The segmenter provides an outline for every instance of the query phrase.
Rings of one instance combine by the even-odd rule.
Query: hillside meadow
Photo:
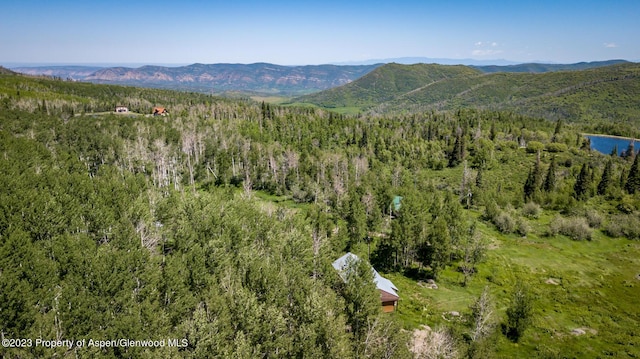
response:
[[[156,347],[3,347],[3,355],[12,358],[59,357],[193,358],[214,357],[387,358],[640,357],[640,311],[636,310],[640,289],[640,161],[633,150],[616,157],[592,151],[582,132],[633,132],[627,119],[605,123],[556,120],[464,106],[452,110],[348,116],[319,108],[287,106],[183,92],[79,83],[0,74],[0,334],[7,339],[184,339],[187,345]],[[400,299],[395,313],[381,313],[379,295],[372,282],[369,263],[398,287]],[[343,282],[330,264],[349,250],[367,261],[354,265],[354,280]],[[155,105],[169,109],[168,116],[150,116]],[[115,106],[126,106],[137,115],[115,115]],[[397,195],[403,197],[399,209],[390,206]]]

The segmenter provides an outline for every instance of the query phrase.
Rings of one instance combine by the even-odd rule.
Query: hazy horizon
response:
[[[339,62],[324,64],[302,64],[286,65],[269,63],[273,65],[293,67],[296,66],[319,66],[326,65],[349,66],[370,65],[394,62],[402,64],[433,63],[447,65],[486,66],[496,65],[497,66],[503,66],[525,64],[524,62],[516,62],[503,59],[485,60],[463,59],[429,58],[421,58],[425,60],[433,60],[426,62],[420,62],[418,57],[400,57],[402,58],[382,59],[374,59],[356,62],[351,61]],[[83,67],[108,68],[113,67],[138,68],[145,66],[176,67],[182,67],[196,64],[215,65],[221,64],[248,65],[259,63],[266,63],[263,61],[249,63],[205,63],[201,62],[187,63],[51,63],[45,62],[41,63],[19,62],[0,63],[0,66],[7,68],[27,68],[50,67]],[[548,61],[532,61],[526,63],[549,64],[571,64],[583,62],[601,62],[599,61],[581,61],[569,63],[560,63]],[[602,60],[603,61],[609,61],[622,60],[632,62],[640,62],[639,60],[617,59]]]

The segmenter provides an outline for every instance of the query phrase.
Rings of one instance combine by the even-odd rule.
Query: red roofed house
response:
[[[168,111],[163,107],[154,107],[153,110],[152,114],[155,116],[158,115],[164,115],[168,114]]]

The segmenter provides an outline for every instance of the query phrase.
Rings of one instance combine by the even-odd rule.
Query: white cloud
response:
[[[604,43],[604,47],[607,48],[616,48],[619,46],[615,43]]]
[[[499,49],[499,43],[492,41],[479,41],[474,44],[476,48],[470,53],[474,56],[480,57],[489,56],[494,56],[503,53],[503,51]]]

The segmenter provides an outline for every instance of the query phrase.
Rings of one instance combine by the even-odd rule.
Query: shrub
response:
[[[522,209],[522,213],[525,217],[537,219],[537,217],[538,219],[541,212],[541,208],[537,203],[533,202],[529,202],[524,205]]]
[[[586,219],[582,217],[577,217],[565,218],[557,215],[550,224],[549,231],[549,235],[557,235],[559,234],[564,235],[574,240],[592,240],[592,230],[589,226]]]
[[[516,228],[517,233],[524,237],[529,233],[531,229],[528,223],[525,219],[521,218],[516,219],[517,230]]]
[[[598,211],[593,209],[590,209],[585,212],[585,217],[588,223],[591,228],[596,228],[596,229],[600,227],[603,221],[603,219],[601,215]]]
[[[624,195],[617,206],[617,209],[621,212],[626,214],[630,214],[634,212],[638,208],[632,196],[628,195]]]
[[[562,143],[548,143],[546,146],[546,150],[549,152],[557,153],[558,152],[564,152],[568,150],[568,148],[566,144]]]
[[[618,215],[612,216],[607,224],[604,229],[604,232],[608,235],[612,237],[623,237],[636,240],[640,239],[640,218],[636,215],[630,215]]]
[[[511,215],[507,212],[500,212],[493,220],[493,222],[501,233],[512,233],[516,230],[517,226],[516,222]]]
[[[485,210],[483,216],[484,219],[493,222],[496,217],[500,214],[500,210],[497,204],[493,199],[489,199],[486,204],[485,206]]]

